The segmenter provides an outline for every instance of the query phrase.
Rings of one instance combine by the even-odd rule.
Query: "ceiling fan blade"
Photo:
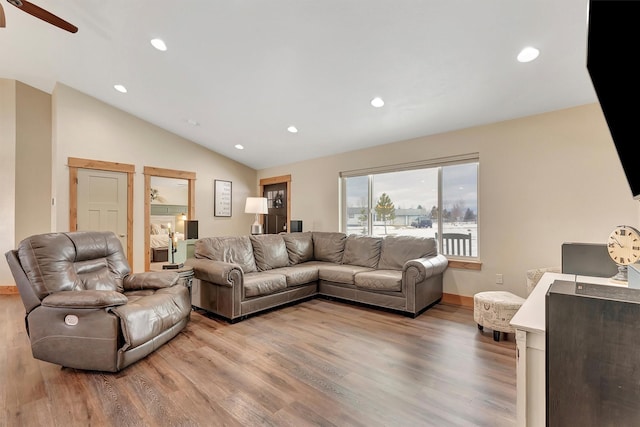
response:
[[[4,11],[2,7],[2,5],[0,5],[0,28],[2,28],[6,27],[6,23]]]
[[[25,0],[8,0],[8,2],[25,12],[33,16],[69,32],[74,33],[78,31],[77,27],[49,12]]]

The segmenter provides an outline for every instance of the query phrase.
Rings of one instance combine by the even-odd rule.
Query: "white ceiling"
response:
[[[74,35],[27,14],[1,0],[6,16],[6,28],[0,30],[0,77],[18,80],[50,93],[58,81],[253,168],[260,169],[386,143],[595,102],[597,98],[586,69],[588,0],[191,0],[187,1],[163,0],[31,0],[80,28]],[[541,49],[538,60],[525,64],[515,61],[516,54],[528,44]],[[148,42],[155,37],[163,38],[169,49],[165,52],[156,51]],[[387,103],[377,110],[368,103],[378,95]],[[119,82],[130,90],[123,95],[112,88]],[[299,127],[297,135],[285,131],[290,124]],[[189,118],[198,121],[197,127],[188,123]],[[234,144],[243,144],[244,150],[235,149]]]

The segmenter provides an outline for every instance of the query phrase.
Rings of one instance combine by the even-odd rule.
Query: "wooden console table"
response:
[[[517,425],[521,427],[534,427],[546,425],[546,357],[545,353],[546,339],[545,300],[548,289],[555,280],[562,280],[616,286],[606,278],[547,272],[542,277],[525,302],[512,319],[510,323],[516,331],[517,383]]]

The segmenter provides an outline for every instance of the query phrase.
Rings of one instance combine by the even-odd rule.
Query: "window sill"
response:
[[[449,259],[448,268],[462,269],[469,270],[481,270],[482,263],[480,261],[462,260],[453,260]]]

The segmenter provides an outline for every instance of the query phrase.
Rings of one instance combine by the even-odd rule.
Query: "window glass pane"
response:
[[[347,230],[346,231],[347,234],[359,234],[364,235],[368,234],[368,180],[369,176],[359,176],[346,178],[346,211],[347,217],[345,222]]]
[[[410,235],[437,238],[439,252],[449,256],[478,258],[478,162],[441,165],[430,165],[420,169],[411,169],[388,172],[378,172],[368,175],[343,177],[347,218],[343,218],[347,234],[368,234],[376,236],[393,235]]]
[[[445,254],[452,254],[466,256],[478,257],[477,233],[478,195],[478,163],[468,163],[443,167],[442,174],[442,196],[443,206],[442,215],[443,239],[441,252]],[[459,253],[459,247],[452,246],[462,244],[444,239],[449,233],[471,235],[470,249],[471,253]]]
[[[423,169],[377,174],[373,176],[373,224],[372,235],[385,235],[389,234],[402,235],[415,235],[429,237],[434,237],[437,225],[432,219],[432,210],[437,210],[438,192],[438,168]]]

